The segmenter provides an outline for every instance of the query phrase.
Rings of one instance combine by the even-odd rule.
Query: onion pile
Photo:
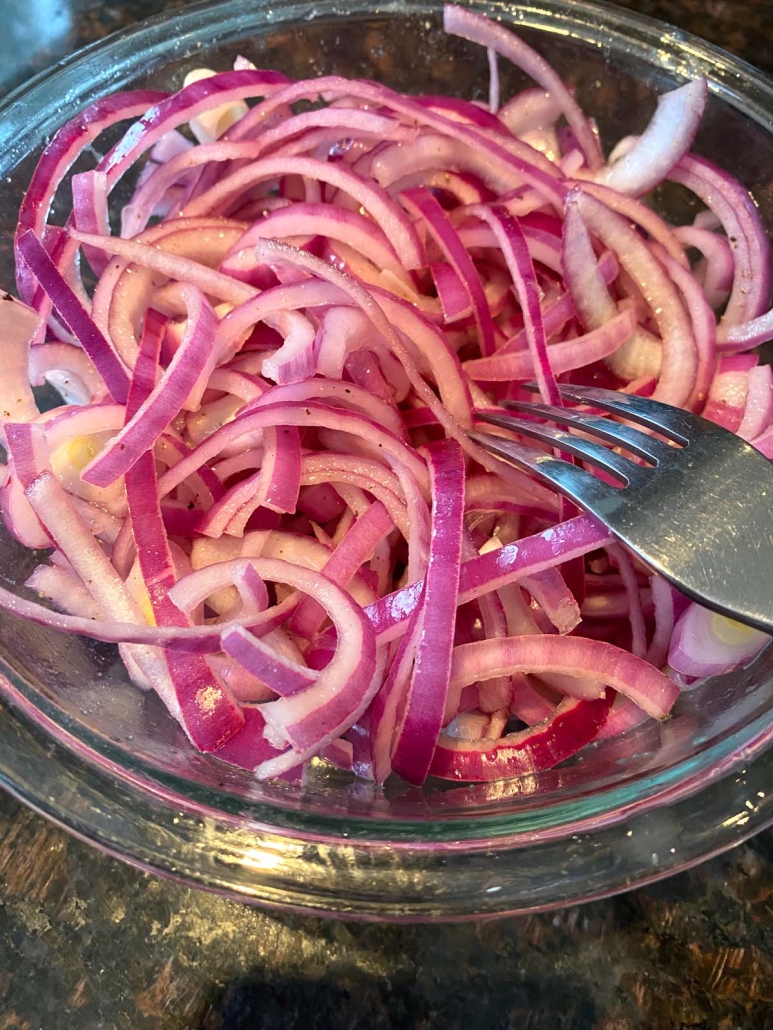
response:
[[[605,161],[594,122],[542,57],[504,27],[458,7],[447,7],[445,29],[489,49],[490,104],[443,96],[404,96],[375,83],[332,76],[296,82],[239,58],[229,72],[196,71],[174,95],[142,90],[99,99],[58,132],[41,157],[20,209],[16,245],[19,297],[0,300],[7,363],[0,387],[0,420],[7,455],[0,492],[5,525],[23,545],[49,552],[26,584],[45,604],[0,589],[0,605],[45,626],[117,644],[132,682],[157,693],[197,749],[266,777],[301,780],[312,758],[326,760],[381,784],[393,773],[418,786],[429,776],[480,782],[545,769],[646,718],[664,719],[685,685],[748,660],[767,639],[689,603],[617,545],[604,527],[525,475],[491,457],[468,437],[477,415],[535,381],[545,402],[560,403],[556,382],[598,383],[702,412],[773,456],[772,375],[750,350],[773,336],[768,243],[757,209],[743,186],[690,150],[709,94],[703,80],[664,94],[644,134],[622,140]],[[704,208],[690,226],[668,226],[642,199],[665,179],[687,188]],[[499,104],[498,59],[514,61],[537,85]],[[51,205],[77,159],[65,224],[50,224]],[[47,382],[60,393],[62,405],[40,413],[31,388]],[[130,128],[103,157],[97,150],[101,133],[128,119]],[[128,172],[134,193],[120,210],[110,194]]]

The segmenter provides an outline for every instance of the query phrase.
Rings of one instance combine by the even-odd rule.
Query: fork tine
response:
[[[530,471],[547,484],[585,508],[596,504],[602,504],[620,493],[620,488],[610,486],[582,468],[546,453],[510,440],[469,430],[469,436],[491,453],[519,467]]]
[[[651,399],[599,388],[558,384],[558,390],[562,396],[579,403],[589,405],[621,415],[630,420],[648,427],[684,445],[688,445],[691,440],[711,429],[712,424],[688,412]],[[536,384],[525,384],[527,389],[536,392]]]
[[[507,414],[499,414],[484,412],[475,412],[476,419],[558,447],[611,474],[626,484],[640,480],[645,473],[630,460],[601,445],[547,425],[529,421]],[[545,415],[539,410],[535,413]]]
[[[542,417],[566,426],[573,427],[598,437],[615,446],[620,446],[644,459],[657,464],[662,463],[673,457],[674,449],[657,439],[627,425],[611,421],[606,418],[578,412],[572,409],[520,401],[504,400],[500,402],[503,407]]]

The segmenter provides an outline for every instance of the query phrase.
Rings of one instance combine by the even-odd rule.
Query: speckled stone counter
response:
[[[728,854],[661,884],[617,898],[542,916],[449,926],[390,926],[343,923],[261,912],[137,872],[70,838],[0,794],[0,1030],[256,1030],[260,1028],[455,1028],[539,1030],[761,1030],[773,1027],[773,832],[768,832]],[[74,49],[149,14],[184,4],[175,0],[133,0],[123,3],[94,0],[0,0],[0,93]],[[773,2],[765,0],[630,0],[624,6],[659,17],[721,44],[773,72]]]
[[[294,1027],[324,1030],[455,1030],[766,1030],[773,1027],[773,834],[764,834],[726,856],[654,886],[622,897],[541,916],[447,926],[384,926],[269,914],[135,872],[74,840],[0,795],[0,1029],[9,1030],[271,1030]]]

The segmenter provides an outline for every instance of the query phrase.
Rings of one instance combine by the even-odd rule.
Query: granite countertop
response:
[[[762,1030],[773,1027],[773,831],[765,833],[726,855],[655,886],[614,899],[540,916],[446,926],[394,926],[355,924],[262,912],[135,871],[90,849],[0,793],[0,1030],[248,1030],[285,1027],[354,1028],[522,1028],[526,1030]],[[0,93],[74,49],[149,14],[184,4],[179,0],[0,0]],[[622,5],[664,19],[728,47],[767,71],[773,71],[773,4],[760,0],[629,0]]]

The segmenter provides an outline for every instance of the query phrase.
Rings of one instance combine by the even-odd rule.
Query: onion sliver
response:
[[[392,767],[407,781],[421,786],[427,776],[438,736],[442,726],[450,680],[451,657],[455,625],[462,543],[463,487],[464,468],[461,449],[453,440],[431,445],[428,451],[433,506],[432,527],[427,570],[425,577],[421,627],[415,655],[413,672],[405,700],[392,759]]]
[[[552,767],[574,755],[597,736],[608,715],[614,695],[610,690],[607,697],[590,701],[568,698],[543,722],[520,733],[507,735],[497,740],[485,740],[477,742],[458,740],[446,734],[441,735],[430,770],[432,775],[445,779],[475,782],[483,782],[535,773]]]

